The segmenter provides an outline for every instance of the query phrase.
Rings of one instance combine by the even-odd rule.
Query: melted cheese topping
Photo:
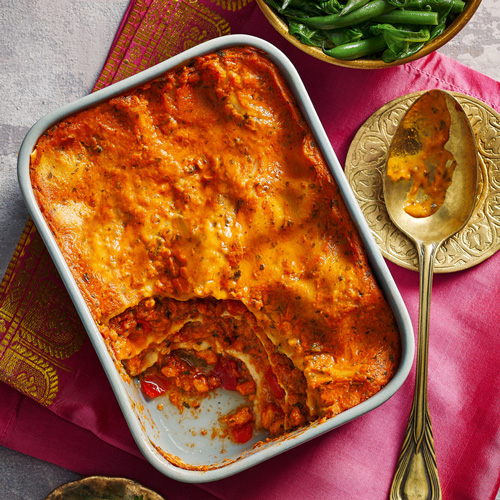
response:
[[[32,153],[31,178],[41,208],[96,321],[114,353],[134,375],[165,361],[175,348],[195,351],[235,357],[245,364],[258,385],[256,400],[257,421],[277,434],[315,418],[334,415],[377,393],[396,372],[400,353],[399,337],[391,310],[372,275],[358,235],[312,135],[279,71],[260,51],[251,48],[233,48],[199,58],[138,89],[70,117],[44,133]],[[274,382],[263,375],[270,368],[282,389],[271,390]],[[227,340],[219,341],[207,325],[227,333]],[[282,408],[269,417],[271,404]],[[244,308],[235,312],[234,303]]]

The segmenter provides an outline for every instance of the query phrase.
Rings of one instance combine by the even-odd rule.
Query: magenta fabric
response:
[[[98,360],[89,341],[85,338],[83,346],[72,358],[72,371],[54,404],[45,409],[5,384],[0,384],[0,444],[86,475],[103,474],[129,477],[155,489],[169,499],[269,500],[278,498],[303,499],[377,500],[387,498],[407,422],[413,391],[415,366],[400,391],[386,403],[372,412],[323,436],[229,479],[203,485],[186,485],[163,477],[144,460],[133,441]],[[493,500],[500,485],[500,374],[498,357],[500,352],[500,255],[496,254],[483,263],[466,271],[435,276],[432,297],[429,366],[429,401],[443,496],[450,500]],[[357,130],[372,113],[392,99],[410,92],[433,88],[452,90],[478,98],[500,112],[500,84],[437,53],[407,65],[381,70],[357,70],[338,67],[310,58],[280,37],[270,26],[254,2],[226,17],[230,20],[231,32],[252,34],[270,41],[288,55],[301,76],[340,161],[344,163],[349,146]],[[389,263],[389,267],[404,299],[416,332],[418,321],[418,274]],[[219,3],[207,0],[202,3],[217,11]]]

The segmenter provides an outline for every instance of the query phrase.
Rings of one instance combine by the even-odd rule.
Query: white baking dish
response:
[[[136,75],[76,101],[46,116],[37,122],[28,133],[21,147],[18,162],[18,175],[22,192],[33,219],[60,273],[104,368],[136,443],[149,462],[164,474],[176,480],[188,482],[203,482],[217,480],[237,473],[346,423],[384,403],[401,387],[409,372],[414,356],[414,340],[410,319],[397,289],[359,208],[329,141],[297,72],[289,60],[274,46],[260,39],[244,35],[230,35],[206,42]],[[153,80],[168,70],[195,57],[236,45],[249,45],[263,50],[281,70],[294,94],[339,187],[364,242],[376,279],[383,290],[395,314],[402,340],[402,357],[397,373],[387,386],[368,400],[323,423],[314,423],[300,430],[254,448],[254,443],[266,437],[260,433],[247,443],[242,445],[232,443],[229,439],[215,438],[201,430],[216,428],[219,416],[242,403],[231,391],[219,390],[214,397],[205,398],[199,410],[187,410],[181,415],[176,408],[165,402],[162,409],[158,409],[158,400],[147,401],[143,396],[136,381],[128,381],[109,352],[35,200],[30,180],[29,169],[30,155],[39,137],[51,126],[70,115]]]

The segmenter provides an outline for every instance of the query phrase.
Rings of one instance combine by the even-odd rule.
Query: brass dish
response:
[[[138,499],[147,500],[165,500],[164,497],[134,481],[128,479],[122,478],[99,476],[91,476],[62,485],[52,492],[45,500],[134,500]]]
[[[417,254],[411,242],[390,220],[384,202],[382,184],[382,177],[390,144],[399,123],[406,111],[422,92],[416,92],[395,99],[382,107],[370,116],[357,132],[351,144],[346,158],[345,171],[347,179],[351,187],[379,247],[385,258],[407,269],[418,270]],[[473,214],[468,224],[457,234],[443,243],[436,256],[434,273],[448,273],[470,268],[484,261],[500,249],[500,184],[499,180],[500,162],[500,114],[478,99],[455,92],[450,92],[464,108],[476,138],[479,160],[479,185],[476,203]]]
[[[284,20],[270,7],[266,4],[265,0],[256,0],[258,5],[269,22],[284,38],[304,52],[318,59],[328,63],[340,66],[362,69],[378,69],[405,64],[425,56],[440,48],[459,33],[469,21],[479,6],[482,0],[468,0],[464,9],[444,32],[426,45],[417,53],[409,57],[390,63],[386,63],[379,59],[368,59],[362,58],[350,61],[336,59],[326,55],[319,47],[313,47],[303,44],[288,32],[288,27]]]

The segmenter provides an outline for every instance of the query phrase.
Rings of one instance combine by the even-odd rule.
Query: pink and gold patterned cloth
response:
[[[28,221],[0,288],[0,444],[86,475],[97,474],[126,476],[156,489],[169,499],[315,499],[326,498],[374,500],[387,498],[410,410],[414,381],[414,370],[401,390],[384,406],[324,436],[227,480],[201,485],[180,484],[159,474],[143,459],[130,434],[95,353],[43,243],[32,222]],[[114,83],[208,39],[232,33],[251,34],[266,39],[285,52],[299,71],[341,163],[358,128],[372,113],[387,102],[406,93],[432,88],[451,90],[476,97],[500,112],[500,84],[437,53],[403,66],[381,70],[356,70],[332,66],[307,56],[281,38],[268,23],[253,0],[131,0],[95,89]],[[500,484],[500,374],[498,358],[500,351],[500,253],[474,268],[434,278],[429,366],[429,399],[444,499],[493,499]],[[418,273],[389,265],[417,331],[418,313]],[[478,139],[479,146],[500,159],[500,134]],[[500,130],[500,124],[493,123],[493,130]],[[493,181],[500,183],[500,171]]]

